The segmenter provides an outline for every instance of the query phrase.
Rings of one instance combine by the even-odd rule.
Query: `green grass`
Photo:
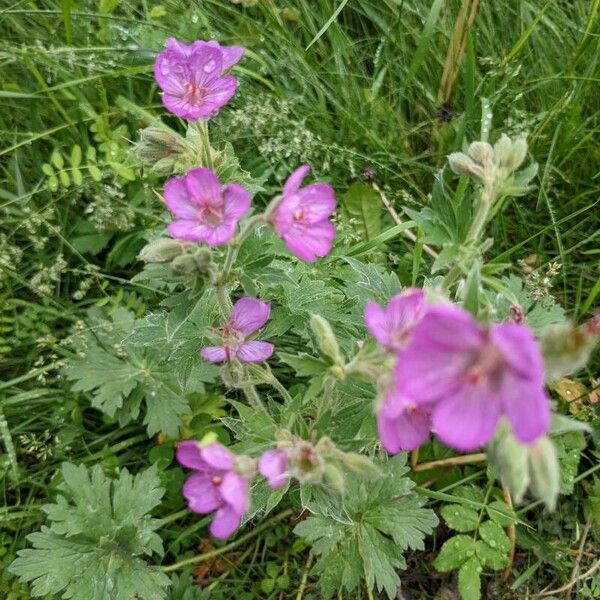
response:
[[[232,107],[216,122],[216,137],[231,140],[245,169],[269,175],[267,187],[275,189],[290,169],[307,160],[342,193],[369,167],[397,210],[426,205],[436,169],[444,165],[445,156],[480,136],[481,100],[487,98],[493,114],[490,137],[528,132],[531,156],[541,165],[536,190],[524,198],[509,202],[493,224],[494,252],[519,269],[518,261],[535,255],[534,266],[541,270],[555,260],[562,265],[551,292],[575,321],[591,317],[600,289],[600,187],[599,0],[481,2],[449,102],[453,117],[449,123],[438,119],[438,89],[460,1],[388,0],[275,0],[245,7],[222,0],[191,3],[180,0],[14,1],[0,7],[0,305],[0,409],[7,421],[1,436],[16,446],[16,455],[0,454],[0,492],[6,506],[0,510],[0,545],[9,557],[25,545],[24,536],[42,522],[39,507],[55,487],[54,475],[61,460],[140,468],[153,444],[137,425],[122,429],[87,408],[84,398],[73,395],[59,373],[73,327],[81,326],[85,309],[98,302],[125,305],[140,314],[156,300],[144,287],[127,281],[140,268],[134,259],[146,229],[158,225],[160,211],[148,180],[140,184],[138,166],[130,162],[136,181],[127,178],[129,140],[136,140],[137,130],[163,111],[151,76],[153,57],[169,35],[188,41],[206,37],[244,45],[249,49],[237,72],[242,82]],[[238,568],[238,555],[231,558],[214,590],[252,590],[273,562],[290,574],[295,594],[309,559],[304,549],[281,542],[290,532],[282,525],[239,549],[250,557]],[[190,518],[167,534],[168,562],[195,546],[199,524]],[[62,155],[68,184],[54,190],[42,168],[56,149]],[[400,238],[390,248],[402,268],[412,269],[412,245]],[[523,581],[534,589],[569,576],[542,569],[531,572],[540,582]],[[82,182],[76,183],[69,158],[76,144],[83,149]],[[40,455],[22,436],[34,436],[51,455]],[[429,594],[415,558],[415,589]],[[598,356],[582,379],[587,386],[598,362]],[[87,147],[97,148],[94,160],[84,157]],[[100,182],[91,174],[96,164]]]

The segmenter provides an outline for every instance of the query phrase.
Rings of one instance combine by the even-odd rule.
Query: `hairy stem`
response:
[[[444,459],[436,460],[415,465],[412,470],[416,472],[429,470],[437,468],[474,463],[484,461],[487,457],[485,453],[475,453],[477,454],[472,454],[452,457]]]
[[[251,407],[258,411],[261,411],[267,414],[269,414],[266,407],[260,398],[254,384],[246,383],[242,389]]]

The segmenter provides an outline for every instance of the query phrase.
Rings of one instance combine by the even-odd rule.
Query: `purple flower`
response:
[[[425,311],[425,295],[422,289],[410,288],[393,297],[385,308],[372,301],[367,302],[364,312],[364,317],[367,328],[373,337],[383,346],[393,351],[399,352],[407,345],[412,330],[422,317]]]
[[[215,512],[209,529],[213,536],[222,539],[227,538],[239,527],[242,518],[249,508],[249,484],[247,479],[235,471],[235,457],[228,449],[216,442],[203,447],[196,441],[183,441],[177,445],[177,459],[180,464],[196,471],[184,481],[183,495],[187,502],[189,509],[202,515]]]
[[[377,414],[377,425],[379,437],[383,446],[389,453],[394,454],[401,450],[410,451],[416,449],[428,440],[431,426],[430,407],[426,405],[419,406],[405,398],[392,389],[387,395]]]
[[[212,362],[222,362],[236,359],[240,361],[253,363],[265,361],[271,356],[274,350],[273,344],[261,341],[247,341],[248,337],[264,326],[270,315],[270,305],[250,297],[245,297],[238,300],[233,307],[230,320],[219,327],[219,331],[223,345],[216,347],[206,347],[200,352],[203,359]]]
[[[233,237],[239,220],[249,209],[251,201],[249,194],[238,184],[230,183],[222,187],[216,174],[210,170],[201,167],[189,171],[183,176],[169,179],[165,185],[164,194],[165,203],[176,219],[166,228],[174,238],[194,242],[201,241],[214,246],[225,244]]]
[[[318,257],[324,257],[330,252],[335,234],[335,228],[329,218],[334,212],[336,207],[336,202],[333,189],[330,185],[323,183],[316,183],[300,188],[301,183],[310,170],[310,165],[303,165],[291,174],[284,186],[282,198],[271,217],[272,226],[291,252],[300,259],[309,262],[315,262]]]
[[[170,37],[166,42],[166,49],[157,56],[154,67],[154,74],[158,85],[162,91],[162,100],[165,107],[178,117],[192,121],[211,118],[228,102],[235,93],[238,81],[232,76],[222,76],[223,72],[235,65],[243,56],[245,49],[237,46],[229,47],[222,47],[215,41],[197,41],[189,46]]]
[[[534,336],[527,326],[515,324],[496,324],[487,329],[481,327],[469,313],[455,306],[439,305],[430,308],[414,329],[408,346],[399,353],[395,369],[396,391],[416,404],[428,406],[432,414],[432,430],[447,445],[463,451],[475,449],[487,443],[494,434],[500,417],[506,416],[516,438],[523,443],[530,443],[547,432],[550,422],[550,405],[543,386],[544,378],[543,360]]]
[[[287,483],[289,479],[288,468],[288,459],[287,452],[281,448],[276,450],[267,450],[260,458],[258,464],[258,470],[267,480],[268,485],[274,489],[280,488]]]

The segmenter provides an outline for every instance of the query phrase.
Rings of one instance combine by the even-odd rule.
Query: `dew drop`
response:
[[[216,61],[212,59],[211,59],[204,65],[203,69],[206,73],[210,73],[214,71],[216,67]]]

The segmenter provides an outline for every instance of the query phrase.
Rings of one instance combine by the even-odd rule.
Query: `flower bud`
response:
[[[537,498],[543,501],[550,510],[554,510],[560,486],[560,470],[556,451],[554,446],[549,437],[545,436],[540,438],[528,447],[529,463],[532,491]]]
[[[315,337],[321,353],[330,358],[335,365],[344,366],[344,361],[337,340],[329,322],[319,315],[311,314],[310,319],[310,325]]]
[[[483,171],[482,167],[469,157],[463,153],[459,152],[449,154],[448,159],[449,165],[453,172],[461,176],[471,176],[481,181],[483,178]]]
[[[522,164],[525,159],[527,154],[528,146],[527,142],[525,138],[520,138],[512,142],[512,147],[509,159],[507,161],[506,168],[511,172],[517,170]]]
[[[212,444],[216,442],[218,442],[218,437],[217,433],[213,431],[208,431],[202,438],[199,442],[200,446],[207,446]]]
[[[477,141],[471,143],[469,147],[468,152],[472,159],[484,167],[484,169],[490,168],[493,164],[494,158],[494,151],[492,147],[488,142]]]
[[[506,134],[502,134],[493,147],[495,164],[499,167],[507,169],[510,162],[510,159],[513,146],[511,140]]]
[[[324,473],[325,464],[322,456],[310,442],[300,441],[291,448],[288,455],[290,474],[296,478],[301,483],[306,482],[315,483],[321,481]]]
[[[175,257],[171,264],[171,269],[175,275],[183,276],[198,275],[198,266],[195,257],[190,254],[184,254]]]
[[[173,171],[175,166],[181,155],[187,151],[185,140],[180,135],[165,126],[150,126],[140,131],[140,136],[139,140],[135,145],[133,151],[141,162],[152,167],[155,172],[160,173],[168,173]]]
[[[237,455],[235,461],[235,471],[245,477],[250,478],[254,476],[256,472],[256,460],[248,456],[244,455]]]
[[[138,259],[147,263],[158,263],[169,262],[181,254],[185,251],[185,245],[179,241],[169,238],[160,238],[151,241],[147,245],[143,247],[138,256]]]
[[[231,388],[239,388],[243,383],[245,379],[245,374],[243,365],[237,361],[228,361],[222,364],[220,372],[221,379],[226,387]]]
[[[587,334],[586,326],[576,328],[572,323],[567,322],[553,325],[544,330],[541,340],[541,348],[544,359],[547,379],[552,381],[575,372],[586,364],[597,341],[597,336]]]
[[[499,428],[496,436],[488,448],[488,458],[491,465],[495,468],[502,483],[510,492],[515,501],[519,503],[522,499],[530,482],[528,455],[528,448],[516,440],[506,423],[504,421]]]
[[[346,485],[344,475],[341,469],[334,462],[329,462],[324,466],[323,475],[323,483],[329,488],[333,489],[333,491],[340,495],[344,494]]]
[[[360,454],[350,452],[352,453],[345,453],[343,457],[344,465],[349,469],[365,479],[371,480],[378,479],[382,475],[381,471],[373,462],[370,458]]]

